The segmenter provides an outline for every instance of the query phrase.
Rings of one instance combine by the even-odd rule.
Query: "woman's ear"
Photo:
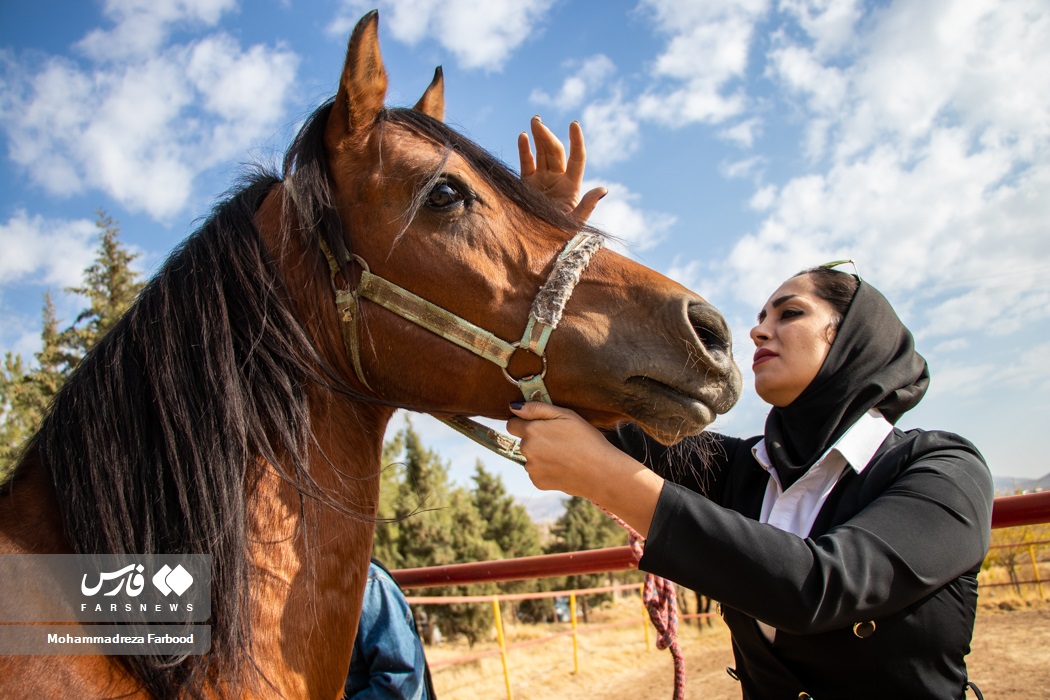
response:
[[[840,317],[835,317],[825,330],[825,333],[829,346],[833,344],[835,339],[837,336],[837,330],[843,319]]]

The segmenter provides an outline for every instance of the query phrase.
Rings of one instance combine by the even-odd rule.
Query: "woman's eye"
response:
[[[786,319],[796,317],[802,315],[802,311],[797,309],[792,309],[784,309],[781,315],[781,319]]]
[[[426,202],[430,208],[439,210],[448,209],[462,202],[466,199],[462,193],[453,186],[447,182],[443,182],[434,186],[432,190],[428,194]]]

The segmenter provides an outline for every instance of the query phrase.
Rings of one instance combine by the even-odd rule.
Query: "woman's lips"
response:
[[[778,357],[776,353],[770,350],[763,348],[756,349],[753,359],[753,367],[757,366],[773,358]]]

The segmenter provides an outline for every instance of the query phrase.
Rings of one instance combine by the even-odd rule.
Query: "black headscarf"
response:
[[[883,295],[873,287],[860,280],[859,286],[836,334],[828,355],[816,377],[790,405],[771,409],[765,424],[765,439],[767,451],[785,489],[795,482],[868,410],[875,406],[891,424],[921,400],[929,384],[929,372],[925,359],[915,351],[913,337]]]

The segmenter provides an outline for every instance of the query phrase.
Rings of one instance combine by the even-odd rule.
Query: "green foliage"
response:
[[[119,241],[119,228],[109,216],[100,210],[96,224],[100,230],[98,251],[95,261],[85,271],[85,285],[68,289],[64,292],[80,295],[87,299],[88,306],[69,327],[61,331],[50,292],[45,294],[45,305],[42,313],[41,350],[35,354],[36,366],[30,366],[20,355],[8,352],[0,369],[0,478],[4,477],[15,464],[23,444],[36,430],[47,410],[52,398],[82,358],[115,323],[131,304],[143,285],[137,274],[130,266],[137,256],[127,251]]]
[[[0,425],[0,474],[6,473],[14,463],[24,441],[34,433],[44,414],[51,399],[63,382],[68,369],[63,360],[53,302],[49,293],[45,295],[45,305],[42,313],[41,350],[34,355],[38,365],[34,368],[28,367],[20,355],[7,353],[0,377],[0,405],[3,411],[3,421]]]
[[[499,551],[499,558],[514,558],[539,555],[543,553],[540,541],[540,532],[529,516],[524,506],[509,495],[500,475],[488,472],[480,460],[475,465],[473,500],[485,526],[484,538],[496,544]],[[523,600],[511,605],[512,615],[528,621],[539,621],[547,618],[553,611],[553,599]],[[520,581],[510,581],[497,584],[502,593],[520,593],[547,590],[545,579]]]
[[[568,500],[565,512],[555,523],[551,530],[551,534],[554,539],[548,547],[549,553],[587,550],[626,545],[626,532],[611,518],[585,499],[573,496]]]
[[[626,532],[611,518],[585,499],[578,497],[571,497],[566,505],[566,511],[555,523],[551,530],[552,540],[547,548],[548,553],[558,553],[597,549],[624,545],[628,543]],[[600,573],[569,576],[555,584],[558,588],[569,589],[581,589],[598,587],[611,584],[613,577],[608,574]],[[595,600],[599,601],[609,599],[609,593],[581,599],[585,622],[588,614],[588,605]]]
[[[145,284],[130,266],[138,256],[122,246],[119,239],[119,227],[104,211],[98,211],[96,225],[100,229],[98,252],[94,263],[85,270],[85,286],[68,288],[64,291],[86,297],[89,306],[79,314],[73,324],[63,331],[62,342],[70,356],[66,360],[71,369],[116,323],[132,304]]]
[[[496,546],[484,539],[484,525],[468,492],[451,486],[447,466],[436,452],[425,447],[410,422],[384,446],[384,468],[382,475],[380,513],[373,550],[376,556],[391,568],[412,568],[491,559],[499,555]],[[426,612],[431,623],[438,626],[446,636],[465,636],[471,645],[492,629],[492,611],[485,606],[469,605],[430,606]],[[495,587],[489,586],[445,587],[427,590],[426,595],[466,595],[495,593]]]
[[[376,556],[391,568],[413,568],[541,554],[539,531],[523,507],[510,496],[499,476],[489,472],[479,463],[476,467],[473,490],[451,485],[448,466],[437,453],[425,447],[410,423],[384,445],[379,515],[373,549]],[[426,606],[427,619],[438,626],[445,636],[462,636],[472,645],[492,632],[493,612],[489,605],[475,604]],[[501,584],[481,584],[424,589],[419,593],[431,596],[484,595],[537,589],[542,582],[529,581]]]
[[[474,504],[485,526],[484,538],[495,543],[504,558],[534,556],[542,553],[539,531],[532,522],[524,506],[509,495],[500,477],[486,470],[480,459],[476,464],[473,479],[475,486],[473,494]]]

